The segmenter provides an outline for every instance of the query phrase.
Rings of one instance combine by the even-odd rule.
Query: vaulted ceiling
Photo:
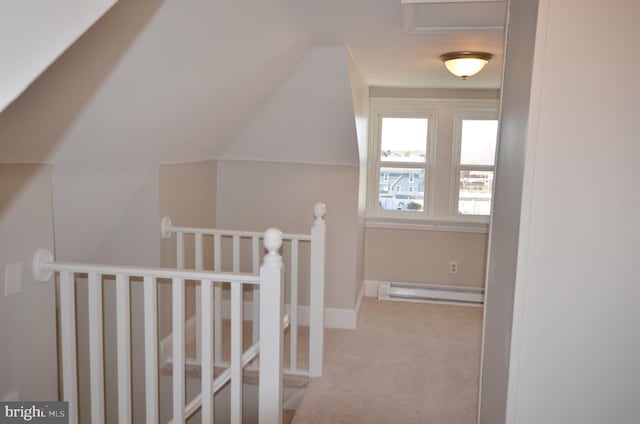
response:
[[[264,115],[282,116],[282,99],[290,98],[289,106],[303,112],[301,100],[312,110],[342,114],[350,100],[348,73],[354,63],[369,86],[450,88],[499,88],[502,63],[502,33],[499,27],[504,18],[504,2],[488,0],[479,3],[501,7],[481,13],[472,7],[476,1],[465,3],[468,9],[426,1],[403,4],[398,0],[264,0],[249,2],[230,0],[120,0],[0,115],[0,162],[53,162],[57,253],[76,260],[89,257],[120,222],[139,194],[153,186],[158,163],[203,160],[256,152],[257,136],[270,133],[263,130]],[[439,61],[439,54],[456,50],[483,50],[495,56],[483,73],[464,81],[450,75]],[[325,120],[344,123],[341,135],[308,139],[353,140],[352,157],[355,150],[355,124],[352,116]],[[324,92],[326,101],[338,101],[341,107],[313,105],[313,93]],[[97,218],[97,223],[77,232],[77,224]],[[301,149],[293,159],[304,161],[299,155],[325,150]],[[325,156],[307,161],[334,162]],[[339,98],[323,89],[331,84]],[[279,128],[271,127],[272,139],[278,136]],[[331,49],[327,47],[344,49],[344,56]],[[357,154],[345,162],[357,162]],[[16,40],[21,34],[9,34]],[[342,77],[333,77],[339,69]]]

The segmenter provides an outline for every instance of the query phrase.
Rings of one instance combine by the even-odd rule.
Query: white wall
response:
[[[0,113],[64,51],[114,4],[118,0],[94,0],[89,2],[81,0],[63,0],[31,2],[19,0],[4,0],[0,5],[0,56],[3,64],[0,68]]]
[[[15,390],[19,400],[58,400],[55,295],[54,279],[44,283],[36,282],[32,276],[31,265],[35,250],[45,248],[53,252],[53,227],[51,181],[51,166],[22,164],[8,165],[1,164],[0,170],[0,341],[0,400]],[[5,298],[5,265],[20,263],[21,277],[21,290]]]
[[[640,414],[640,369],[637,362],[640,355],[640,281],[637,270],[638,244],[640,229],[637,221],[640,199],[637,195],[637,159],[640,155],[640,122],[637,118],[637,100],[640,96],[640,81],[628,77],[628,70],[640,64],[640,58],[627,53],[635,49],[640,33],[636,18],[640,12],[639,3],[622,0],[589,4],[576,0],[560,2],[541,0],[538,17],[524,179],[509,375],[507,423],[636,423]],[[593,61],[593,51],[606,53],[609,58],[625,58],[625,66],[613,66],[610,60]]]

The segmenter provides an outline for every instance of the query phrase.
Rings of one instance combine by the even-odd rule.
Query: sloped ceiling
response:
[[[263,0],[255,2],[192,0],[187,2],[175,0],[121,0],[0,116],[0,157],[3,162],[52,161],[59,163],[114,162],[170,162],[214,158],[225,151],[245,122],[277,88],[311,45],[326,43],[346,46],[369,85],[404,87],[499,88],[502,50],[502,32],[463,32],[455,34],[410,34],[406,32],[400,0]],[[465,81],[449,75],[437,56],[447,50],[485,49],[496,56],[481,74]]]
[[[129,209],[137,210],[138,193],[147,193],[157,182],[157,163],[201,160],[245,154],[242,150],[255,141],[256,129],[282,97],[293,96],[304,78],[298,70],[308,65],[310,50],[317,45],[345,45],[368,84],[399,86],[431,86],[441,78],[448,78],[450,88],[462,83],[449,75],[432,53],[424,53],[425,46],[444,48],[444,38],[405,33],[399,0],[323,0],[261,0],[256,2],[195,0],[120,0],[0,115],[0,162],[54,162],[54,203],[57,255],[61,259],[92,260],[104,240],[114,232]],[[475,44],[461,42],[475,38],[467,34],[447,42],[447,49],[485,48],[483,34],[477,35]],[[494,68],[500,63],[497,59],[482,76],[473,82],[475,88],[499,85],[499,74]],[[355,128],[343,126],[354,146],[344,151],[345,163],[357,163]],[[433,78],[409,78],[426,65],[431,66]],[[335,81],[337,85],[348,87],[348,66],[340,65],[345,73]],[[347,119],[354,120],[352,107]]]
[[[0,112],[9,104],[42,72],[88,28],[118,0],[94,0],[89,2],[84,0],[60,0],[36,3],[20,0],[4,0],[0,6],[0,56],[3,60],[0,69]]]
[[[311,47],[293,68],[287,78],[264,103],[258,113],[248,118],[246,124],[238,133],[221,157],[227,159],[248,159],[286,162],[345,165],[357,166],[359,161],[355,118],[349,76],[348,51],[342,46],[331,46],[324,45]]]
[[[122,0],[70,49],[20,98],[0,116],[0,134],[3,161],[54,161],[58,163],[94,161],[163,162],[215,157],[243,120],[284,76],[309,44],[309,37],[283,7],[273,0],[252,2],[170,1],[159,3]],[[37,127],[25,128],[25,122],[38,122]]]
[[[135,208],[138,195],[156,184],[157,163],[215,158],[225,148],[235,132],[283,79],[308,46],[309,37],[278,1],[268,0],[249,4],[231,1],[143,1],[121,0],[0,115],[0,160],[4,162],[54,162],[54,206],[57,258],[72,260],[95,260],[103,242],[118,226],[129,209]]]

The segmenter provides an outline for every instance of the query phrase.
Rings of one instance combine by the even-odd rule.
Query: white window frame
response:
[[[490,217],[481,215],[463,215],[457,213],[458,185],[457,178],[461,132],[454,128],[457,117],[469,112],[474,113],[464,119],[473,119],[484,116],[488,119],[498,119],[498,99],[485,98],[481,99],[453,98],[406,98],[374,97],[370,99],[369,130],[369,143],[367,155],[366,227],[373,228],[488,233]],[[429,120],[428,130],[427,159],[426,163],[416,166],[412,163],[384,162],[380,160],[381,124],[383,117],[414,118],[425,118]],[[424,211],[406,210],[379,210],[378,205],[380,182],[379,167],[418,168],[424,167],[425,173],[425,182],[424,186],[425,206]]]
[[[367,217],[410,219],[425,219],[430,215],[431,211],[432,180],[431,176],[435,151],[434,145],[437,126],[437,109],[430,107],[425,107],[422,102],[404,102],[398,104],[392,103],[378,105],[372,112],[371,119],[371,136],[368,155],[369,161],[368,166]],[[383,118],[415,118],[428,120],[426,147],[426,159],[424,163],[383,161],[380,159],[381,153],[381,131]],[[380,168],[390,168],[423,169],[425,182],[424,193],[424,206],[423,211],[408,210],[400,211],[379,210],[379,200]]]
[[[450,214],[456,219],[461,221],[484,222],[489,222],[491,215],[477,215],[463,214],[459,213],[458,205],[459,199],[459,176],[461,171],[489,171],[493,172],[495,183],[496,163],[496,157],[494,157],[494,165],[464,165],[460,163],[461,159],[462,125],[464,120],[498,120],[498,111],[487,109],[458,109],[454,115],[454,140],[452,160],[451,193]],[[492,192],[491,205],[493,205],[493,194]],[[496,155],[497,153],[497,144],[496,146]]]

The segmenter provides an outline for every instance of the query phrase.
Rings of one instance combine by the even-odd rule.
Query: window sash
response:
[[[486,119],[493,120],[497,119],[497,100],[487,99],[463,99],[445,98],[419,99],[374,97],[370,101],[369,141],[367,159],[367,184],[366,207],[367,225],[398,225],[404,221],[403,225],[432,227],[449,231],[459,226],[462,230],[486,228],[489,217],[481,215],[465,215],[457,213],[458,199],[459,173],[461,169],[475,170],[484,169],[489,165],[459,166],[460,135],[456,133],[456,126],[461,126],[460,118],[476,120]],[[404,161],[382,161],[380,157],[382,118],[428,118],[426,162]],[[380,172],[382,168],[419,168],[424,170],[424,207],[422,211],[410,210],[400,210],[380,209],[380,197],[388,199],[387,190],[382,190],[385,183],[391,191],[393,176],[388,181],[383,181]],[[405,176],[402,189],[404,194],[408,194],[410,199],[420,198],[419,194],[410,193],[408,188],[411,184]],[[416,184],[415,191],[420,192],[423,187]]]
[[[485,166],[472,167],[467,165],[468,166],[459,166],[456,174],[455,189],[453,194],[454,196],[454,207],[453,211],[455,216],[462,218],[485,218],[488,220],[490,216],[493,199],[493,186],[495,179],[495,167]],[[491,192],[488,198],[489,206],[489,214],[484,214],[480,213],[476,214],[465,214],[460,211],[460,187],[461,173],[465,171],[488,172],[492,172],[491,187]],[[472,192],[475,190],[470,190],[468,191]],[[480,198],[482,196],[476,196]]]
[[[426,218],[430,213],[431,204],[430,200],[432,180],[431,171],[434,150],[433,145],[435,141],[436,113],[434,109],[422,110],[410,110],[378,109],[375,118],[371,143],[369,153],[369,158],[373,165],[369,167],[367,194],[368,199],[367,210],[368,216],[406,218],[420,216]],[[381,159],[382,131],[382,118],[411,118],[424,119],[428,121],[425,153],[427,158],[424,162],[410,161],[390,161]],[[388,189],[391,193],[391,179],[382,181],[380,176],[382,168],[415,169],[421,169],[424,173],[424,197],[422,210],[389,210],[380,208],[380,184],[389,184]]]
[[[490,212],[488,215],[480,214],[466,214],[460,213],[459,207],[460,197],[460,175],[461,171],[469,171],[492,172],[495,180],[495,157],[493,165],[465,164],[461,164],[462,134],[463,122],[466,120],[489,120],[493,121],[498,119],[497,110],[485,109],[480,110],[470,109],[459,109],[455,114],[454,119],[453,162],[451,178],[450,207],[450,215],[461,220],[479,220],[488,222],[490,218]],[[489,199],[490,205],[490,211],[493,201],[493,182],[492,185],[492,192]],[[497,139],[496,141],[496,153],[497,151]]]

